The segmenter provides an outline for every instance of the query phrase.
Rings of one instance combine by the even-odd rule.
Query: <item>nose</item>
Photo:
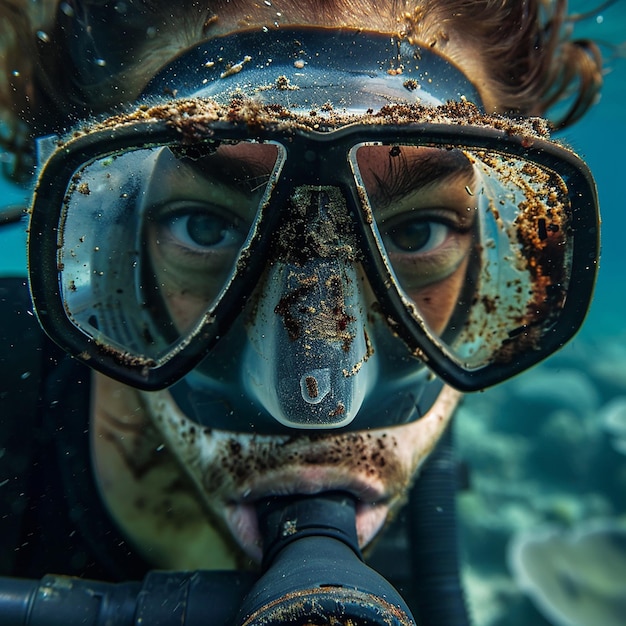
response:
[[[367,324],[367,303],[364,297],[354,232],[343,194],[336,187],[300,187],[292,194],[288,213],[290,219],[277,235],[274,257],[269,264],[251,322],[248,327],[249,340],[244,356],[244,384],[252,397],[281,424],[295,428],[339,428],[353,422],[376,374]]]

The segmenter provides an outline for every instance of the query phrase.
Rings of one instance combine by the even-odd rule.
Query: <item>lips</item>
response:
[[[283,476],[273,475],[271,481],[266,479],[245,489],[238,498],[226,505],[224,515],[225,521],[233,537],[248,556],[259,563],[262,557],[262,541],[259,529],[256,508],[256,502],[275,496],[311,495],[328,491],[343,491],[351,494],[357,499],[356,508],[356,526],[359,545],[363,548],[374,538],[384,525],[390,509],[390,502],[381,489],[377,489],[375,485],[357,480],[353,477],[340,477],[322,468],[308,468],[295,476]]]

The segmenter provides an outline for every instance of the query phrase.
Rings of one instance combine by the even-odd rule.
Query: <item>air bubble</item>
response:
[[[65,2],[61,3],[60,8],[61,12],[68,17],[74,17],[75,13],[73,8],[69,3]]]

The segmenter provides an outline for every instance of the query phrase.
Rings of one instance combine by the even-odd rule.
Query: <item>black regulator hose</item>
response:
[[[328,492],[314,495],[271,499],[259,504],[257,509],[263,544],[265,572],[245,599],[237,621],[242,626],[319,626],[331,624],[357,624],[361,626],[415,626],[410,610],[396,590],[380,575],[363,562],[356,534],[356,501],[350,494],[339,492]]]
[[[149,573],[142,582],[110,583],[58,575],[48,575],[39,580],[0,578],[0,626],[233,626],[237,610],[256,577],[253,573],[230,571],[212,571],[178,572],[155,571]]]
[[[467,626],[471,624],[460,577],[459,546],[456,510],[456,498],[459,481],[458,465],[454,454],[452,430],[449,426],[434,452],[426,463],[410,494],[407,512],[407,520],[412,569],[416,596],[412,605],[416,610],[419,626]]]

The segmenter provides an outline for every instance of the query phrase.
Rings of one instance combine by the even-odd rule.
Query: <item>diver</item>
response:
[[[598,206],[593,179],[580,158],[550,138],[550,130],[576,121],[592,103],[601,85],[601,61],[593,44],[565,39],[566,2],[430,0],[403,3],[353,0],[211,1],[13,1],[0,4],[5,80],[2,84],[3,147],[14,156],[6,171],[15,179],[35,181],[28,228],[29,277],[1,280],[3,534],[1,592],[25,624],[69,623],[71,613],[85,622],[70,591],[83,579],[117,590],[102,606],[131,604],[135,622],[188,623],[209,618],[197,606],[221,605],[225,612],[207,623],[249,623],[256,610],[316,584],[306,570],[297,581],[288,575],[322,555],[324,602],[341,595],[341,607],[375,596],[378,604],[363,620],[399,611],[398,623],[469,624],[458,580],[454,515],[455,466],[449,440],[452,417],[463,392],[480,390],[521,373],[563,346],[581,326],[592,296],[598,256]],[[268,601],[259,585],[259,568],[293,584]],[[542,117],[561,99],[568,107],[555,124]],[[49,603],[67,593],[63,619]],[[160,603],[174,587],[186,598]],[[164,582],[154,572],[177,572]]]

